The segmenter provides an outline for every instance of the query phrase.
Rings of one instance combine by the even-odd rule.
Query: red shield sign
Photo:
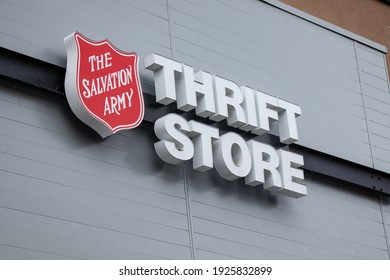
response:
[[[144,104],[138,71],[138,56],[134,53],[128,53],[121,51],[116,48],[107,40],[96,42],[90,40],[86,38],[79,33],[75,32],[64,39],[67,52],[67,70],[65,80],[65,88],[66,94],[70,107],[77,117],[96,131],[104,138],[120,130],[134,128],[140,124],[144,115]]]

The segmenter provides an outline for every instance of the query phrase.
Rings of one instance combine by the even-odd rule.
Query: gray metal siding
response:
[[[390,172],[390,94],[386,65],[385,64],[384,55],[373,51],[369,48],[363,45],[356,43],[356,49],[361,80],[365,103],[366,115],[372,149],[374,167],[379,170],[386,172]]]
[[[302,107],[303,115],[298,121],[300,136],[299,144],[372,167],[371,149],[367,129],[353,41],[317,26],[312,25],[294,16],[258,1],[225,1],[172,1],[172,15],[176,54],[175,58],[199,69],[203,69],[230,79],[241,85],[247,85],[296,103]]]
[[[353,40],[311,23],[262,1],[252,0],[236,1],[232,0],[214,1],[177,0],[119,1],[24,1],[4,1],[0,2],[0,20],[1,26],[0,39],[2,46],[64,67],[66,60],[63,38],[76,30],[93,39],[100,40],[107,37],[120,49],[137,51],[141,57],[154,52],[169,57],[231,80],[241,85],[246,85],[298,104],[302,107],[303,115],[298,122],[300,137],[298,144],[386,172],[390,171],[387,128],[387,106],[380,117],[372,115],[372,97],[378,99],[378,95],[386,95],[385,100],[381,97],[382,107],[390,104],[387,100],[389,95],[383,56],[380,51],[357,44]],[[152,74],[141,67],[143,91],[154,94]]]
[[[118,1],[45,1],[41,0],[33,1],[18,0],[14,1],[1,0],[0,4],[1,36],[2,46],[58,65],[65,66],[66,60],[63,38],[77,30],[94,39],[99,40],[109,38],[118,48],[126,50],[131,49],[141,51],[144,55],[156,51],[165,54],[169,53],[170,43],[167,16],[167,9],[164,1],[144,0],[139,0],[128,2]]]
[[[389,252],[389,256],[390,254],[390,198],[388,197],[382,197],[380,202],[381,204],[381,208],[383,217],[384,227],[387,239],[387,244]]]
[[[387,244],[380,209],[377,198],[364,196],[352,191],[345,191],[335,184],[321,182],[311,178],[306,178],[306,182],[311,194],[298,200],[279,196],[273,196],[261,191],[257,188],[251,188],[240,182],[227,183],[216,180],[214,174],[201,174],[194,172],[189,175],[191,187],[192,214],[194,218],[195,243],[198,251],[218,254],[245,259],[267,258],[276,259],[310,259],[314,258],[333,259],[388,258]]]
[[[371,193],[359,191],[306,174],[309,196],[298,199],[272,195],[257,188],[245,186],[242,181],[226,182],[214,170],[204,173],[193,171],[188,162],[185,168],[166,164],[154,153],[153,144],[156,140],[152,129],[147,125],[102,140],[72,114],[68,105],[10,88],[0,86],[0,259],[190,259],[193,252],[197,259],[389,259],[390,205]],[[387,152],[390,138],[387,112],[390,103],[383,57],[378,52],[260,1],[139,0],[128,3],[121,1],[0,1],[0,41],[2,46],[65,67],[64,37],[76,30],[97,41],[107,37],[120,49],[137,51],[142,56],[155,52],[188,64],[301,105],[304,114],[299,120],[300,144],[324,152],[388,172]],[[143,90],[152,94],[154,90],[152,73],[141,68]]]
[[[364,193],[307,175],[306,182],[311,194],[304,198],[296,199],[270,194],[258,188],[246,186],[242,180],[227,182],[214,171],[202,172],[193,171],[189,161],[184,172],[182,168],[163,163],[154,152],[153,144],[156,140],[152,130],[144,126],[112,136],[106,140],[102,140],[73,116],[67,105],[5,87],[0,89],[0,259],[190,259],[192,249],[196,259],[389,259],[386,238],[386,222],[377,196],[368,193]],[[192,223],[192,235],[189,231],[188,217]],[[184,189],[184,184],[188,184],[189,190],[188,197]],[[189,245],[192,237],[194,248]],[[190,208],[185,204],[188,198]],[[390,212],[385,208],[386,215]]]
[[[7,247],[7,251],[15,251],[9,255],[0,253],[1,258],[15,257],[26,258],[24,252],[28,251],[27,256],[40,258],[46,256],[73,258],[189,258],[189,244],[186,206],[184,197],[182,172],[176,167],[162,164],[153,151],[153,131],[140,127],[136,133],[132,132],[118,134],[105,141],[97,141],[96,135],[83,133],[90,131],[72,116],[67,105],[50,101],[27,94],[20,94],[14,90],[2,87],[0,107],[0,225],[1,237],[0,244]]]

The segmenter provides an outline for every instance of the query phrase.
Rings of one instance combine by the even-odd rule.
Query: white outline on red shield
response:
[[[135,128],[142,122],[144,115],[144,103],[138,70],[138,58],[137,54],[133,52],[129,53],[119,50],[106,39],[106,40],[96,42],[88,39],[78,32],[74,32],[64,39],[67,53],[67,67],[65,79],[65,91],[68,102],[73,112],[79,119],[92,128],[103,138],[121,130]],[[90,47],[99,47],[101,46],[108,47],[118,55],[122,56],[123,59],[134,60],[132,67],[134,74],[134,78],[131,82],[131,86],[135,89],[132,94],[136,94],[135,98],[137,102],[135,107],[139,110],[137,112],[132,111],[131,114],[138,113],[130,123],[122,117],[115,118],[115,121],[120,121],[120,124],[113,125],[108,121],[99,116],[86,105],[83,99],[82,92],[79,87],[80,71],[80,44],[79,40],[90,45]],[[133,109],[133,103],[127,110]]]

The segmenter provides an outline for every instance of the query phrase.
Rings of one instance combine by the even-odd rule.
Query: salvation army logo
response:
[[[65,79],[65,89],[68,102],[75,115],[82,121],[99,133],[102,139],[118,131],[137,127],[142,121],[144,114],[144,104],[138,71],[138,57],[135,52],[129,53],[121,51],[116,48],[107,40],[96,42],[90,40],[83,36],[77,32],[75,32],[64,39],[67,53],[67,67]]]

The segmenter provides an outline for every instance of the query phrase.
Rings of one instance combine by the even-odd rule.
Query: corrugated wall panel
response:
[[[388,259],[389,213],[388,204],[379,205],[378,197],[308,175],[306,180],[310,195],[298,200],[270,194],[257,188],[246,187],[242,181],[226,182],[214,171],[202,173],[163,163],[154,152],[153,143],[157,140],[149,124],[102,140],[72,115],[68,105],[1,86],[0,100],[0,258],[130,259],[191,258],[191,251],[188,218],[192,219],[195,257],[203,259]],[[299,119],[300,144],[365,165],[388,171],[389,126],[387,122],[390,103],[383,60],[378,53],[351,40],[257,0],[186,1],[170,0],[170,18],[165,0],[107,1],[18,1],[0,1],[0,40],[2,46],[64,67],[66,59],[63,37],[77,30],[97,41],[107,37],[120,49],[137,51],[141,56],[155,52],[232,80],[240,85],[244,84],[301,105],[304,115]],[[143,69],[141,60],[141,74],[144,92],[154,93],[152,73]],[[189,198],[183,186],[189,184]],[[186,199],[190,199],[190,213],[186,206]]]
[[[67,105],[11,89],[2,86],[0,101],[0,216],[1,246],[7,248],[0,253],[0,258],[143,258],[190,258],[190,251],[183,174],[180,168],[162,162],[153,152],[153,144],[156,140],[151,129],[145,126],[101,140],[72,115]],[[298,200],[270,194],[258,188],[245,186],[242,181],[226,182],[214,171],[204,173],[193,171],[188,161],[186,182],[190,185],[191,213],[196,258],[215,259],[365,259],[387,259],[388,255],[383,220],[377,197],[345,188],[315,177],[306,176],[310,195]]]
[[[383,59],[376,50],[358,52],[361,74],[358,70],[354,44],[352,40],[302,19],[261,1],[254,0],[192,1],[171,0],[169,8],[166,1],[90,1],[27,1],[23,0],[11,1],[2,0],[0,4],[0,22],[3,27],[0,32],[1,46],[65,67],[66,58],[63,38],[77,29],[92,39],[100,40],[107,37],[120,49],[137,51],[141,58],[153,52],[182,61],[195,67],[232,80],[239,84],[250,86],[298,104],[302,107],[303,115],[299,120],[300,144],[318,150],[367,166],[373,167],[373,152],[377,169],[388,170],[386,160],[381,157],[374,138],[370,144],[365,117],[361,88],[370,87],[377,99],[378,91],[386,91],[383,68]],[[152,74],[140,66],[143,88],[148,93],[154,93]]]
[[[389,255],[390,257],[390,198],[388,197],[383,196],[382,198],[381,196],[381,202],[380,200],[381,205],[383,218],[384,226],[386,233],[388,245]]]
[[[299,144],[368,166],[372,166],[372,158],[367,129],[353,41],[293,16],[259,1],[248,0],[240,2],[225,0],[223,1],[172,1],[172,17],[176,59],[203,70],[231,79],[240,85],[246,85],[298,104],[302,107],[303,115],[298,121],[300,136]]]
[[[356,48],[357,58],[364,97],[364,102],[366,110],[366,115],[372,149],[373,163],[376,169],[389,173],[390,171],[390,89],[385,62],[383,54],[376,52],[362,44],[356,43]]]
[[[126,2],[122,1],[80,1],[76,0],[64,1],[48,1],[40,0],[32,2],[23,0],[11,1],[1,0],[0,5],[0,27],[0,38],[1,46],[62,67],[66,67],[66,52],[63,39],[74,31],[78,31],[93,40],[99,41],[108,38],[116,47],[125,51],[135,51],[142,57],[151,53],[156,52],[166,56],[171,56],[171,49],[166,1],[155,1],[151,0]],[[147,75],[141,82],[143,89],[149,92],[153,92],[153,83],[147,70],[140,66],[140,75]]]
[[[272,196],[256,188],[245,186],[242,181],[230,182],[222,182],[213,171],[200,175],[193,172],[188,175],[191,188],[192,210],[196,249],[198,250],[242,258],[281,258],[292,259],[296,258],[305,259],[319,258],[330,259],[384,259],[388,258],[387,246],[381,213],[377,198],[365,196],[353,191],[348,191],[330,182],[322,182],[316,178],[306,178],[306,183],[310,191],[310,196],[297,200],[279,196]],[[251,246],[255,248],[247,250]]]
[[[72,116],[67,105],[44,99],[1,86],[0,117],[0,218],[1,245],[8,249],[0,252],[0,258],[9,258],[8,251],[14,258],[24,258],[23,252],[29,251],[32,258],[39,258],[50,255],[54,258],[166,258],[171,259],[190,258],[187,218],[182,173],[178,167],[163,164],[151,150],[153,138],[152,129],[141,127],[137,129],[138,133],[126,132],[111,137],[109,141],[96,141],[97,137]],[[12,95],[19,97],[13,100]]]
[[[165,1],[146,0],[142,1],[137,0],[129,2],[119,0],[113,1],[80,1],[76,0],[60,1],[49,1],[39,0],[34,2],[22,0],[11,1],[1,0],[0,5],[0,33],[1,46],[63,67],[66,67],[66,53],[63,39],[74,31],[78,31],[93,40],[99,41],[108,38],[116,47],[125,51],[135,51],[142,57],[151,53],[156,52],[166,56],[171,56],[171,50],[167,9]],[[151,91],[150,82],[146,78],[143,82],[144,89]],[[148,71],[140,67],[141,76]]]

